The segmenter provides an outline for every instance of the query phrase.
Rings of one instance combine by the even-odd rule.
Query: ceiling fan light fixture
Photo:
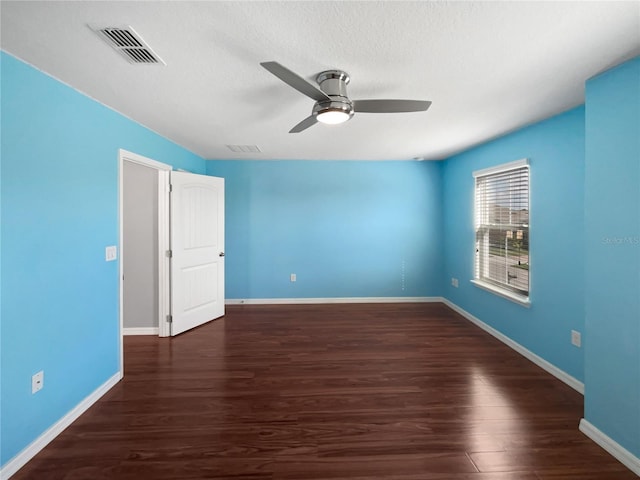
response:
[[[343,123],[347,121],[351,116],[349,113],[341,109],[328,109],[318,113],[316,118],[321,123],[333,125]]]
[[[353,105],[349,100],[341,97],[335,97],[328,101],[317,102],[315,105],[312,113],[316,120],[321,123],[334,125],[344,123],[352,117],[354,113]]]
[[[346,85],[351,81],[349,75],[341,70],[330,70],[322,72],[316,76],[317,87],[287,68],[274,61],[260,63],[264,68],[282,81],[306,96],[316,101],[311,114],[292,128],[288,133],[299,133],[319,122],[326,124],[342,124],[351,118],[355,112],[384,113],[418,112],[427,110],[431,104],[431,101],[386,99],[358,100],[352,101],[348,98]]]

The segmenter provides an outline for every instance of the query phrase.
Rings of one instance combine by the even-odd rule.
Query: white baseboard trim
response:
[[[3,466],[0,470],[0,480],[7,480],[13,475],[62,432],[115,385],[119,382],[122,377],[121,371],[110,378],[52,426],[26,447]]]
[[[159,327],[124,327],[123,330],[123,335],[127,336],[132,335],[150,335],[159,336]]]
[[[609,453],[615,458],[637,475],[640,476],[640,459],[627,450],[600,430],[585,419],[582,418],[579,425],[579,430]]]
[[[333,304],[356,303],[420,303],[443,302],[443,297],[330,297],[326,298],[273,298],[251,299],[226,299],[226,305],[272,305],[295,304]]]
[[[531,361],[575,390],[584,395],[584,383],[578,380],[549,362],[526,348],[487,324],[447,299],[443,298],[443,302],[452,309],[476,325]]]

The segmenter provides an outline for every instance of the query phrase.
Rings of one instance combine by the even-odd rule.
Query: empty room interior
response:
[[[183,2],[1,1],[0,342],[0,479],[291,479],[621,480],[640,477],[640,1],[591,2],[219,1]]]

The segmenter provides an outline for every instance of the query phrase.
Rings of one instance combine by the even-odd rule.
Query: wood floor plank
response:
[[[14,479],[120,479],[350,480],[508,480],[630,480],[637,477],[577,430],[583,407],[583,397],[442,304],[344,304],[334,305],[229,306],[225,317],[175,338],[125,337],[125,378],[15,475]]]

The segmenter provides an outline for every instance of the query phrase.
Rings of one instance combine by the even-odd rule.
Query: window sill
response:
[[[529,308],[531,307],[531,303],[529,298],[518,294],[501,289],[493,285],[477,280],[471,280],[471,283],[480,288],[518,304],[524,307]]]

